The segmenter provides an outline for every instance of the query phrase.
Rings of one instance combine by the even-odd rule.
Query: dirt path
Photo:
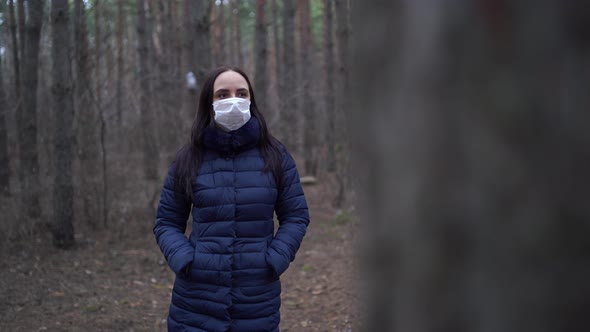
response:
[[[116,234],[101,232],[88,237],[86,233],[77,234],[79,246],[76,250],[63,251],[52,248],[48,234],[35,235],[29,244],[9,244],[0,255],[0,331],[165,331],[173,277],[154,240],[150,223],[141,226],[131,226],[122,233]],[[322,189],[306,189],[311,208],[312,222],[296,260],[282,278],[283,283],[281,331],[354,331],[359,318],[356,306],[358,300],[355,289],[353,257],[355,235],[359,226],[346,217],[334,219],[333,214],[321,201]]]

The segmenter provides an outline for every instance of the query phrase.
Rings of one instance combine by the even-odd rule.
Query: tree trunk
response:
[[[450,7],[437,0],[380,1],[358,4],[353,11],[355,28],[353,58],[358,59],[351,81],[350,116],[356,144],[355,160],[362,166],[363,182],[367,233],[363,258],[369,311],[366,317],[366,331],[504,331],[580,331],[589,325],[590,273],[589,223],[590,141],[588,131],[590,100],[587,89],[590,83],[590,14],[586,2],[543,0],[530,4],[507,1],[461,1]],[[388,40],[374,38],[376,30]]]
[[[234,28],[235,34],[236,56],[236,60],[235,64],[241,68],[244,64],[242,49],[242,43],[241,38],[242,34],[241,27],[241,14],[240,16],[241,11],[240,0],[234,0],[235,19],[234,22],[235,26]]]
[[[22,34],[20,44],[17,39],[17,26],[15,14],[14,4],[14,0],[9,0],[9,23],[11,35],[13,56],[13,62],[15,85],[16,112],[18,114],[22,111],[21,88],[21,75],[20,71],[21,67],[20,62],[21,56],[19,56],[19,50],[22,44],[24,46]]]
[[[100,19],[101,5],[100,0],[94,0],[94,19],[95,33],[94,37],[95,43],[95,73],[94,77],[95,83],[95,101],[98,108],[102,108],[102,85],[103,83],[101,75],[102,41],[102,37]]]
[[[75,244],[73,224],[73,198],[72,165],[73,156],[71,143],[74,137],[72,128],[73,116],[72,80],[69,57],[70,44],[69,33],[69,15],[68,0],[52,0],[51,20],[52,24],[52,47],[53,69],[53,82],[52,91],[54,99],[54,113],[56,118],[55,139],[55,159],[56,163],[54,189],[54,216],[55,220],[53,226],[54,246],[65,249],[70,248]]]
[[[210,28],[210,19],[209,14],[213,2],[207,1],[197,1],[195,5],[195,15],[196,31],[194,31],[195,48],[196,48],[194,61],[198,64],[196,73],[198,84],[202,84],[211,69],[211,57],[210,36],[209,32]]]
[[[122,101],[124,96],[123,94],[124,70],[124,48],[123,44],[124,26],[125,15],[123,11],[123,1],[118,1],[117,4],[117,69],[116,92],[116,105],[117,123],[122,127],[122,113],[123,115]]]
[[[158,83],[157,94],[161,103],[157,118],[162,128],[178,128],[182,127],[181,118],[178,113],[182,88],[179,84],[178,75],[178,68],[174,66],[175,57],[174,54],[175,49],[174,40],[174,22],[172,14],[171,1],[159,0],[159,19],[160,31],[161,51],[158,61],[160,76]],[[181,138],[177,131],[167,130],[162,130],[160,133],[162,151],[173,153],[181,143]]]
[[[101,215],[103,202],[101,195],[102,190],[101,186],[102,176],[100,160],[101,154],[99,147],[98,129],[99,121],[97,111],[91,97],[91,87],[87,30],[85,6],[83,0],[75,0],[74,29],[77,68],[76,93],[76,102],[78,125],[77,140],[78,144],[77,149],[80,162],[80,196],[82,200],[84,222],[95,228],[102,219]]]
[[[228,43],[226,42],[225,25],[225,7],[222,0],[219,5],[212,5],[212,13],[211,17],[215,20],[212,22],[213,44],[213,66],[228,65],[227,53],[228,55]]]
[[[336,147],[338,143],[336,136],[336,127],[340,128],[337,113],[335,107],[334,85],[335,85],[334,65],[335,59],[333,33],[333,20],[332,5],[334,0],[323,0],[324,8],[324,55],[325,77],[324,90],[325,88],[325,108],[327,116],[327,126],[326,139],[328,146],[327,164],[326,167],[329,172],[334,172],[336,169]]]
[[[211,63],[211,47],[209,35],[210,25],[209,16],[213,2],[207,1],[186,1],[184,15],[184,43],[185,75],[192,71],[196,78],[196,87],[190,87],[186,89],[185,100],[185,106],[187,113],[187,118],[192,119],[196,115],[197,107],[197,98],[199,89],[210,69]]]
[[[33,1],[28,4],[28,17],[25,29],[26,32],[24,40],[25,47],[23,61],[23,90],[28,92],[27,98],[23,98],[23,109],[19,116],[17,116],[19,145],[21,161],[20,166],[20,176],[22,191],[22,211],[27,211],[27,216],[33,219],[37,219],[41,216],[39,197],[41,186],[39,180],[39,167],[37,145],[37,97],[39,52],[40,34],[43,21],[43,11],[44,1],[41,0],[37,1]]]
[[[26,28],[26,19],[24,1],[26,0],[18,0],[17,3],[18,26],[19,45],[19,58],[24,61],[25,51]]]
[[[212,37],[211,41],[212,51],[212,62],[214,68],[223,64],[223,61],[221,61],[221,48],[223,43],[220,39],[220,31],[221,29],[219,7],[223,4],[218,5],[214,4],[211,9],[211,18],[212,16],[211,25],[211,31]]]
[[[309,0],[302,0],[298,2],[300,13],[300,50],[301,86],[300,96],[302,101],[301,107],[304,120],[303,135],[303,153],[305,165],[305,174],[313,176],[317,175],[317,141],[316,137],[317,131],[316,125],[317,121],[314,98],[313,94],[315,90],[312,85],[315,80],[311,81],[314,70],[313,66],[314,62],[311,57],[313,46],[311,31],[310,5]]]
[[[336,24],[337,29],[336,34],[337,47],[334,51],[336,60],[337,70],[334,74],[336,83],[335,86],[337,92],[334,93],[335,99],[333,115],[336,124],[334,134],[334,141],[337,142],[339,148],[335,149],[336,173],[336,177],[338,184],[338,193],[335,200],[335,207],[341,207],[349,200],[352,186],[350,176],[350,166],[349,153],[351,148],[346,124],[345,126],[344,114],[347,107],[346,101],[350,91],[349,68],[350,64],[348,59],[350,30],[348,21],[349,19],[350,8],[348,0],[334,0],[334,12],[337,19]]]
[[[107,100],[107,105],[110,105],[112,90],[111,88],[113,80],[113,71],[115,67],[114,62],[114,51],[112,45],[112,39],[111,37],[113,32],[111,24],[113,20],[112,5],[108,3],[102,5],[102,18],[107,18],[98,23],[104,26],[103,40],[104,50],[105,67],[106,71],[105,86],[105,100]]]
[[[144,158],[144,175],[147,180],[158,180],[159,156],[158,150],[153,132],[154,126],[153,115],[153,111],[150,106],[151,105],[150,96],[150,78],[148,59],[149,61],[149,49],[151,33],[151,27],[148,26],[146,8],[146,0],[137,0],[138,19],[137,24],[137,32],[138,44],[137,48],[139,63],[139,71],[140,93],[139,103],[140,111],[140,130],[142,134],[143,142],[142,146]]]
[[[6,196],[10,196],[10,158],[8,154],[8,145],[7,124],[6,126],[8,105],[5,90],[3,72],[2,57],[0,57],[0,194]]]
[[[266,0],[256,0],[256,7],[255,44],[254,50],[256,54],[255,60],[254,86],[256,101],[261,112],[265,113],[269,112],[267,96],[268,82],[267,66],[268,62],[267,31],[265,15],[266,5]]]
[[[294,0],[284,0],[282,17],[283,19],[283,40],[284,44],[283,51],[282,71],[283,75],[279,79],[279,96],[280,98],[279,107],[281,111],[281,134],[279,136],[287,149],[293,152],[297,152],[297,136],[299,125],[297,110],[297,74],[295,58],[295,18],[296,10]]]

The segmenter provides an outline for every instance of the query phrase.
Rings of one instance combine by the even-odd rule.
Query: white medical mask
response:
[[[215,113],[214,120],[219,126],[229,131],[237,130],[245,124],[251,118],[250,109],[250,100],[234,97],[236,98],[227,98],[213,102],[213,108]]]

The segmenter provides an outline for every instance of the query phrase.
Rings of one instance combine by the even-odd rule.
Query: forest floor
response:
[[[0,257],[0,331],[164,331],[174,276],[163,259],[152,233],[153,217],[144,207],[143,212],[128,208],[115,227],[95,231],[78,229],[76,235],[77,245],[75,249],[66,251],[53,248],[49,233],[32,234],[29,239],[4,244]],[[359,313],[359,300],[355,262],[355,245],[358,235],[358,222],[346,212],[337,216],[331,205],[332,195],[327,184],[318,184],[304,187],[313,219],[296,259],[281,279],[283,284],[280,331],[353,331],[358,329]]]

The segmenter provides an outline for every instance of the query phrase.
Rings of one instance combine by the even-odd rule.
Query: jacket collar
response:
[[[251,117],[249,121],[237,130],[227,132],[219,128],[211,121],[210,125],[205,128],[203,134],[203,145],[208,149],[214,150],[223,155],[235,154],[249,149],[257,145],[260,139],[260,125],[258,119]]]

